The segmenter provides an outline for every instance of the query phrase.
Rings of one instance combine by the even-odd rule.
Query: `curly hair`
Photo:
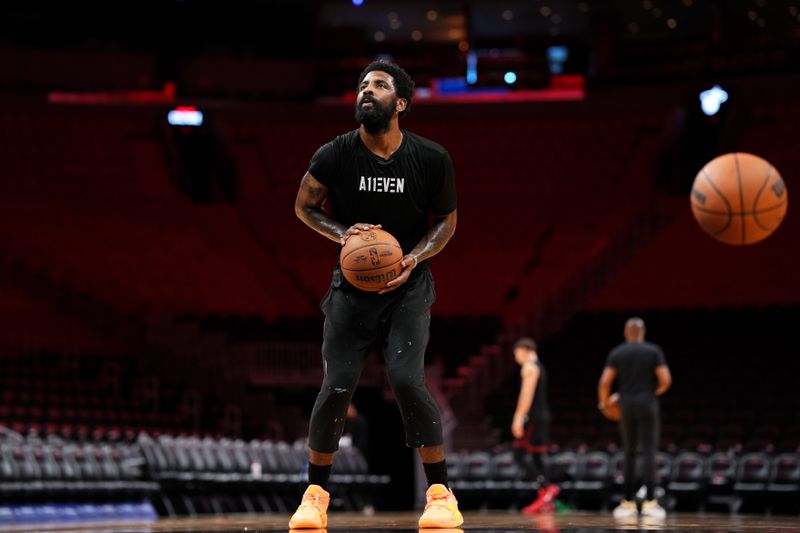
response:
[[[399,66],[393,63],[382,60],[377,60],[369,64],[361,73],[359,77],[358,84],[362,82],[367,74],[373,71],[380,71],[385,72],[393,78],[395,91],[398,97],[407,100],[406,108],[399,115],[400,118],[407,114],[410,110],[413,96],[414,82],[408,73]]]

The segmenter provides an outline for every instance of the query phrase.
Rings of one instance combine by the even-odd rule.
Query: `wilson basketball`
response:
[[[389,233],[380,229],[371,229],[349,237],[342,249],[340,255],[340,263],[343,276],[354,286],[365,291],[378,291],[398,276],[401,270],[400,263],[403,257],[403,252],[397,240]]]
[[[785,184],[779,173],[768,161],[749,153],[730,153],[718,157],[706,164],[696,176],[690,198],[693,214],[702,229],[716,239],[729,244],[742,245],[755,243],[769,237],[780,225],[787,211],[788,196]]]
[[[621,411],[619,403],[619,394],[614,392],[609,398],[609,403],[606,408],[601,410],[602,414],[608,419],[612,421],[619,421],[621,418]]]

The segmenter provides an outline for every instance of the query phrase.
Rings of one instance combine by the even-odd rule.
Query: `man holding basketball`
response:
[[[610,402],[612,382],[617,378],[621,413],[620,426],[624,451],[624,499],[613,512],[616,518],[627,518],[636,516],[638,511],[635,501],[635,472],[637,447],[641,446],[643,472],[646,494],[641,511],[642,515],[654,518],[663,518],[666,513],[654,497],[657,473],[656,458],[659,436],[659,397],[671,387],[672,379],[663,352],[659,346],[645,341],[645,324],[641,318],[633,317],[626,322],[624,330],[625,341],[610,352],[598,386],[599,408],[606,409]]]
[[[308,226],[325,237],[342,245],[352,236],[379,226],[396,237],[404,251],[400,274],[376,293],[361,292],[345,280],[338,265],[334,271],[331,287],[320,304],[325,317],[322,348],[324,380],[311,415],[309,434],[309,486],[289,524],[289,528],[326,528],[329,494],[326,489],[333,459],[345,423],[348,406],[369,351],[377,341],[383,350],[388,376],[403,417],[407,446],[418,449],[428,481],[427,504],[418,525],[423,528],[454,528],[464,523],[455,498],[448,486],[440,413],[424,382],[424,353],[429,338],[430,308],[436,294],[427,261],[443,249],[455,231],[457,214],[454,171],[451,160],[445,148],[399,127],[399,118],[407,114],[411,106],[414,83],[405,71],[392,63],[377,61],[370,64],[359,76],[355,117],[360,127],[327,143],[315,153],[300,186],[295,205],[296,215]],[[326,199],[331,202],[332,215],[322,209]]]

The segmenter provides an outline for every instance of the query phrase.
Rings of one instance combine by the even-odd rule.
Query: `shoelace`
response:
[[[305,494],[301,503],[301,506],[305,507],[308,506],[316,506],[321,503],[324,503],[324,495],[320,493],[314,494]]]
[[[433,506],[445,507],[446,509],[448,499],[450,495],[446,493],[441,493],[439,494],[435,494],[431,497],[431,501],[426,504],[425,510]]]

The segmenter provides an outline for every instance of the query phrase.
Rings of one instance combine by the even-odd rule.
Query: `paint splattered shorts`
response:
[[[324,453],[332,453],[338,449],[338,442],[344,428],[346,411],[369,353],[375,348],[383,353],[387,373],[404,421],[407,446],[415,448],[442,444],[441,418],[436,404],[425,385],[424,366],[424,354],[429,337],[430,307],[436,298],[432,274],[422,263],[406,283],[395,291],[382,295],[360,291],[349,285],[343,278],[339,269],[335,270],[331,287],[320,306],[325,315],[322,350],[324,370],[324,380],[312,412],[309,434],[310,449]]]

